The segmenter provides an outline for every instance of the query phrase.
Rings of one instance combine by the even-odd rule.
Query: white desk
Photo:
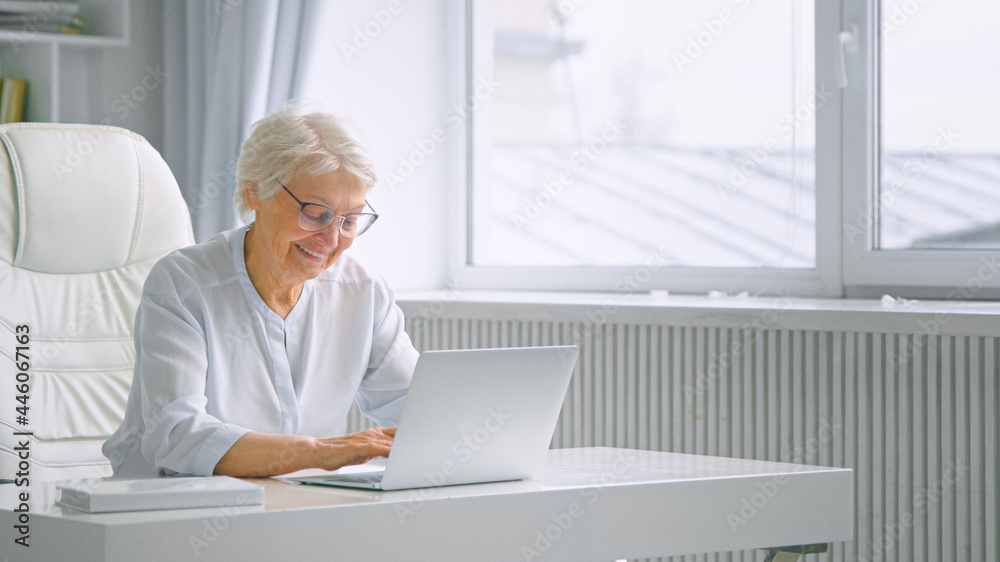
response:
[[[30,548],[14,545],[15,485],[0,485],[0,559],[13,561],[250,560],[609,560],[833,542],[851,539],[854,528],[852,470],[701,456],[607,448],[550,450],[543,474],[537,480],[391,492],[372,492],[299,485],[272,479],[253,480],[266,488],[265,506],[100,514],[85,514],[55,506],[54,483],[36,483],[31,487]]]

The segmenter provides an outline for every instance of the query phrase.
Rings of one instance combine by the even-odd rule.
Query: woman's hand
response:
[[[341,436],[322,438],[295,435],[269,434],[252,432],[244,435],[224,454],[215,467],[214,474],[240,477],[257,477],[276,476],[310,468],[334,470],[344,466],[363,463],[379,456],[388,457],[396,427],[374,428]]]
[[[335,470],[344,466],[362,464],[376,457],[388,457],[397,427],[382,428],[378,427],[354,433],[335,437],[322,438],[316,439],[316,467],[326,470]]]

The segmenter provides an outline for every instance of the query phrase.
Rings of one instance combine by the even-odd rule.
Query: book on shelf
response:
[[[48,33],[79,34],[84,26],[84,21],[79,14],[79,6],[78,2],[54,1],[48,1],[36,2],[28,0],[0,0],[0,31],[15,31],[25,33]]]
[[[0,30],[16,31],[24,33],[33,33],[37,32],[50,33],[79,34],[84,26],[84,21],[81,16],[74,14],[43,14],[35,16],[17,13],[5,13],[0,10]]]
[[[62,24],[83,27],[83,20],[81,16],[73,14],[61,15],[55,15],[44,19],[38,18],[34,20],[29,16],[22,14],[11,14],[0,12],[0,24],[7,26],[29,26],[34,24],[43,25]]]
[[[21,14],[31,16],[37,14],[79,14],[80,10],[79,2],[72,0],[0,0],[0,13],[7,14]]]
[[[4,77],[0,79],[0,124],[5,123],[14,123],[23,121],[28,83],[25,79],[10,77]]]
[[[265,496],[263,488],[245,481],[225,476],[206,477],[181,477],[133,479],[99,478],[72,481],[56,488],[61,492],[56,504],[78,510],[93,513],[235,506],[263,505]]]
[[[77,35],[81,33],[82,25],[67,24],[54,22],[43,24],[5,23],[0,21],[0,31],[12,31],[26,33],[56,33]]]

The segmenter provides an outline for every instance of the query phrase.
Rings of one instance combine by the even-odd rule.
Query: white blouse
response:
[[[155,264],[146,281],[135,321],[136,364],[124,422],[102,447],[117,476],[211,475],[217,462],[241,436],[250,431],[323,437],[344,434],[348,410],[356,399],[361,412],[382,426],[397,424],[418,355],[404,330],[404,318],[385,283],[345,254],[316,278],[305,282],[298,302],[284,320],[266,306],[252,285],[245,267],[243,247],[247,226],[219,234],[204,243],[174,251]]]

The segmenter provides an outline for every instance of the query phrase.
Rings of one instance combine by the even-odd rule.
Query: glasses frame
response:
[[[345,215],[337,215],[333,209],[321,204],[301,201],[283,183],[279,181],[279,185],[300,205],[299,220],[299,226],[304,230],[311,232],[319,232],[334,222],[335,219],[339,219],[338,228],[340,235],[349,238],[355,238],[360,236],[369,230],[375,223],[380,216],[365,198],[365,205],[373,211],[372,213],[352,213]],[[312,229],[307,226],[312,219],[305,212],[305,208],[310,205],[320,207],[329,211],[333,218],[325,225],[318,229]],[[344,224],[347,219],[353,216],[371,216],[373,221],[363,230],[352,236],[348,234],[344,231]]]

